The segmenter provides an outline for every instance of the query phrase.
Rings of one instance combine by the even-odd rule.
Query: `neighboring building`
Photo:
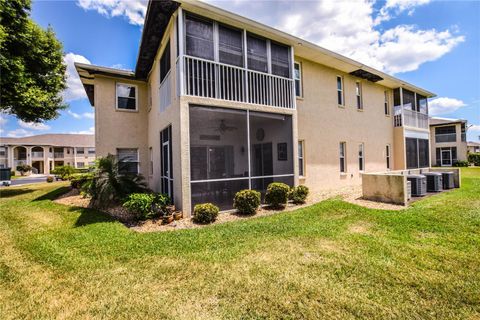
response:
[[[324,189],[361,184],[361,173],[387,170],[429,167],[429,135],[427,98],[432,97],[432,93],[306,41],[204,3],[195,1],[149,1],[135,73],[126,71],[77,63],[76,67],[91,103],[95,108],[97,155],[116,154],[120,161],[130,164],[129,170],[145,175],[151,189],[171,194],[177,207],[189,214],[196,203],[213,202],[223,209],[230,209],[235,192],[249,187],[263,192],[271,181],[281,181],[290,185],[305,184],[314,192]]]
[[[466,137],[467,121],[460,119],[453,119],[432,117],[430,118],[431,152],[432,157],[431,166],[452,166],[455,162],[467,160],[467,146]]]
[[[467,153],[480,153],[480,142],[476,142],[471,141],[467,142]]]
[[[93,164],[95,160],[95,142],[94,135],[78,134],[43,134],[39,135],[16,138],[4,137],[0,137],[0,168],[9,167],[14,171],[19,164],[27,164],[33,167],[32,173],[47,174],[57,166],[69,165],[77,168],[81,168],[89,166]]]

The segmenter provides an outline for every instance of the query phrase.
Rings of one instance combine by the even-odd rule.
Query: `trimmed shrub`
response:
[[[469,166],[469,162],[467,161],[456,161],[453,163],[453,167],[467,167]]]
[[[49,176],[46,178],[46,182],[48,183],[52,183],[54,180],[55,179],[51,176]]]
[[[468,161],[469,163],[473,163],[476,166],[480,166],[480,153],[469,153],[468,156]]]
[[[15,176],[15,172],[13,169],[11,172],[11,177]]]
[[[143,193],[134,193],[129,195],[123,205],[130,213],[134,214],[136,218],[143,220],[148,219],[154,217],[156,213],[153,206],[155,198],[155,194]]]
[[[73,167],[69,165],[65,165],[67,166],[59,166],[50,172],[60,177],[63,180],[68,180],[76,171],[77,170]]]
[[[261,196],[260,192],[253,190],[245,189],[247,190],[242,190],[236,193],[234,199],[233,208],[237,209],[240,214],[255,214],[260,204],[261,200]]]
[[[290,190],[289,197],[289,199],[295,204],[304,204],[309,193],[309,188],[303,185],[298,185],[300,186],[294,187]]]
[[[204,204],[199,204],[195,205],[192,220],[196,223],[206,224],[211,223],[215,221],[217,217],[219,212],[219,208],[216,206],[210,203],[206,203]]]
[[[280,208],[284,206],[287,202],[288,200],[288,196],[290,189],[290,188],[287,184],[275,182],[268,185],[265,197],[265,202],[269,205],[274,208]]]

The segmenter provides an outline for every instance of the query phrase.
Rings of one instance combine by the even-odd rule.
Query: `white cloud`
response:
[[[451,113],[467,105],[461,100],[460,100],[453,98],[443,97],[439,97],[429,101],[429,114],[432,115],[439,115]]]
[[[374,0],[306,1],[291,1],[287,0],[271,1],[231,1],[209,0],[209,2],[279,29],[361,62],[367,65],[389,73],[397,73],[413,71],[426,62],[437,60],[449,52],[465,39],[462,35],[458,35],[458,26],[453,26],[444,30],[430,29],[426,30],[412,25],[398,25],[388,28],[382,28],[378,23],[378,18],[383,14],[374,8]],[[392,19],[400,13],[407,11],[412,14],[415,8],[429,2],[425,0],[388,0],[384,6],[384,12],[388,12],[388,19]]]
[[[392,17],[392,15],[398,15],[405,11],[408,11],[408,15],[412,15],[414,13],[415,7],[427,4],[431,1],[429,0],[387,0],[385,4],[381,9],[378,15],[375,20],[375,24],[378,24],[384,21],[390,20]]]
[[[25,122],[21,120],[18,120],[18,124],[23,128],[26,129],[42,131],[48,130],[51,128],[50,126],[43,123]]]
[[[472,132],[472,131],[476,132],[480,132],[480,125],[473,125],[468,128],[468,132]]]
[[[22,128],[17,128],[17,129],[9,131],[7,134],[7,137],[12,137],[16,138],[20,137],[29,136],[33,134],[31,131],[28,131]]]
[[[85,91],[77,72],[73,63],[77,62],[86,64],[90,64],[90,61],[83,56],[72,53],[67,53],[64,57],[64,61],[67,66],[66,72],[67,80],[67,89],[63,93],[63,99],[66,101],[71,101],[80,99],[87,98]]]
[[[143,25],[144,20],[147,8],[148,0],[82,0],[78,0],[77,5],[86,10],[94,10],[103,15],[110,18],[111,17],[123,16],[127,18],[129,23],[135,25]]]
[[[67,110],[67,113],[76,119],[80,119],[85,118],[90,119],[94,119],[94,113],[89,112],[85,112],[81,114],[73,112],[69,110]]]
[[[72,131],[68,132],[71,134],[93,134],[95,133],[95,129],[94,127],[90,127],[88,130]]]
[[[0,114],[0,126],[1,126],[5,125],[8,121],[8,119],[7,119],[5,114],[1,113]]]

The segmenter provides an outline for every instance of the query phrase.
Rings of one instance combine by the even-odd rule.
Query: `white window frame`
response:
[[[120,148],[116,148],[116,153],[117,161],[119,161],[118,153],[120,153],[117,151],[124,149],[135,149],[137,153],[137,175],[140,174],[140,157],[139,148],[131,147],[124,147]],[[133,161],[121,161],[124,162],[135,162]]]
[[[306,169],[305,162],[305,141],[303,140],[299,140],[297,145],[298,151],[298,155],[299,173],[299,177],[304,177],[306,176],[305,169]],[[302,152],[300,153],[300,147],[301,145],[301,150]],[[301,161],[301,165],[300,167],[300,163]]]
[[[363,110],[363,101],[362,88],[362,84],[360,81],[356,81],[355,84],[356,105],[358,111],[359,109],[359,111]]]
[[[387,170],[390,170],[391,168],[391,145],[389,144],[386,145],[385,154],[386,164]]]
[[[138,112],[138,85],[126,83],[118,82],[116,82],[115,85],[115,105],[116,111],[129,112]],[[118,86],[121,85],[130,86],[135,88],[135,109],[131,110],[132,109],[127,109],[119,108],[118,105],[118,97],[119,99],[118,92]]]
[[[339,150],[339,158],[342,162],[343,160],[343,172],[339,166],[340,173],[344,173],[343,174],[347,173],[347,169],[346,152],[347,152],[346,143],[347,142],[343,141],[339,143],[339,147],[340,146],[344,147],[341,149],[343,152],[343,156],[341,151],[340,153],[340,147]]]
[[[359,160],[359,172],[364,172],[365,170],[365,148],[364,143],[360,143],[359,146],[359,152],[358,156]],[[361,169],[360,167],[361,165]]]
[[[85,147],[77,147],[76,150],[76,155],[85,155]],[[82,151],[83,152],[79,152],[80,148]]]
[[[391,114],[390,108],[389,97],[390,96],[388,90],[385,90],[384,93],[384,108],[385,116],[390,116]]]
[[[77,169],[78,168],[85,168],[85,162],[76,162]],[[81,167],[80,165],[81,163]]]
[[[297,81],[299,81],[299,92],[297,95],[297,92],[295,93],[297,98],[303,98],[303,90],[302,71],[302,63],[300,62],[295,61],[294,63],[293,70],[293,77],[294,83]],[[298,65],[299,75],[299,76],[297,79],[295,76],[295,66]]]
[[[339,107],[344,107],[345,105],[344,88],[344,80],[342,76],[338,75],[336,77],[336,83],[335,81],[337,95],[336,96],[337,103]],[[338,103],[338,92],[341,92],[341,103]],[[341,89],[338,89],[338,79],[340,79]]]

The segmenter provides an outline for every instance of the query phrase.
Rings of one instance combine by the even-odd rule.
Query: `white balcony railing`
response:
[[[162,112],[171,105],[171,93],[172,87],[171,74],[171,70],[170,70],[165,77],[160,85],[160,112]]]
[[[456,142],[456,133],[448,133],[446,134],[435,134],[435,141],[436,143],[451,142]]]
[[[189,56],[183,56],[184,72],[183,83],[184,95],[197,96],[248,103],[264,105],[291,109],[295,108],[295,102],[294,81],[291,79],[221,63]]]
[[[43,158],[44,154],[44,153],[40,151],[36,151],[31,153],[32,154],[32,158]]]
[[[394,106],[394,127],[407,126],[417,128],[428,129],[428,114],[423,113],[412,110],[403,106]]]
[[[54,152],[54,158],[64,158],[64,153],[62,152]]]

